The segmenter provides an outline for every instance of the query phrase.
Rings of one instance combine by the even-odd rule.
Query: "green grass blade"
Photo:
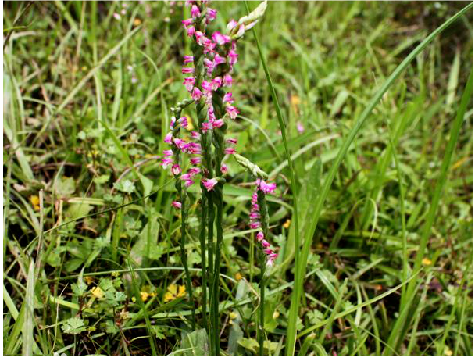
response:
[[[446,182],[452,157],[458,138],[460,132],[467,107],[472,95],[472,89],[473,70],[468,79],[455,120],[452,125],[450,133],[450,137],[442,164],[440,174],[437,181],[434,193],[422,231],[420,242],[413,269],[418,270],[421,268],[423,259],[425,255],[432,226],[433,226],[442,192]],[[397,346],[402,342],[404,335],[401,335],[400,331],[403,326],[408,324],[413,315],[405,313],[401,313],[394,326],[389,338],[388,343],[392,348],[397,349]],[[411,303],[416,291],[417,281],[413,280],[408,286],[407,291],[407,297],[404,299],[405,303]],[[390,349],[386,349],[383,356],[391,356],[394,352]],[[472,5],[471,4],[464,9]]]
[[[296,332],[296,328],[298,313],[298,308],[300,301],[299,294],[299,290],[302,286],[304,281],[303,277],[305,272],[313,235],[317,225],[323,205],[329,192],[331,184],[341,163],[354,139],[371,113],[388,89],[408,66],[415,57],[434,40],[437,35],[438,35],[466,12],[472,8],[473,4],[469,4],[448,20],[434,31],[409,54],[395,70],[385,82],[372,99],[360,116],[347,137],[339,151],[337,156],[325,180],[319,197],[312,212],[312,218],[304,237],[304,245],[300,259],[297,263],[298,272],[296,276],[296,284],[292,294],[291,307],[288,320],[286,347],[286,356],[292,356],[295,352]],[[413,269],[418,270],[419,263]],[[415,286],[415,280],[411,285]],[[420,262],[423,260],[421,256]]]
[[[34,262],[31,258],[28,274],[27,281],[27,287],[25,305],[26,308],[25,317],[23,321],[23,327],[22,331],[23,339],[23,356],[29,356],[33,354],[33,350],[34,338],[33,334],[34,330],[34,297],[35,277],[35,273]]]

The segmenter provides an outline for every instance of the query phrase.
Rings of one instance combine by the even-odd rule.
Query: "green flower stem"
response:
[[[202,311],[204,328],[208,333],[209,329],[208,323],[205,317],[207,308],[207,287],[206,264],[206,230],[205,221],[207,221],[207,203],[206,194],[203,188],[201,197],[202,203],[201,215],[200,228],[200,234],[201,256],[201,265],[202,287]]]
[[[266,262],[266,258],[265,254],[261,252],[260,265],[260,286],[259,284],[260,292],[259,318],[258,334],[259,350],[259,356],[263,356],[264,346],[263,348],[264,342],[264,326],[265,292],[265,288],[266,280],[265,276]]]
[[[266,279],[265,275],[266,267],[266,257],[265,253],[261,250],[260,265],[260,282],[259,286],[260,290],[259,321],[258,331],[259,351],[259,356],[263,356],[264,330],[264,320],[265,298],[265,291]],[[270,240],[271,234],[269,227],[269,222],[267,205],[264,193],[260,190],[258,190],[258,201],[261,227],[266,238],[266,239]]]
[[[223,207],[224,203],[223,192],[224,183],[220,181],[214,188],[213,192],[214,200],[216,207],[216,238],[215,261],[214,265],[215,269],[213,283],[213,313],[215,329],[215,349],[216,355],[220,355],[219,318],[219,303],[220,293],[219,282],[221,259],[221,247],[223,239]],[[227,128],[226,124],[213,130],[213,144],[215,148],[214,154],[215,158],[215,173],[216,177],[222,177],[221,167],[224,156],[224,139]],[[222,119],[226,111],[223,103],[223,99],[225,94],[224,89],[220,88],[213,93],[212,98],[214,112],[217,119]]]

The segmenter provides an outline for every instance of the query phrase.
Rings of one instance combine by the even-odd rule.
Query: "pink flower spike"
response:
[[[227,138],[227,142],[230,144],[235,144],[233,145],[237,144],[238,140],[237,142],[237,139],[233,138],[229,138],[228,140]]]
[[[222,173],[223,174],[227,174],[228,172],[228,168],[226,164],[222,164],[221,168],[220,169]]]
[[[177,201],[173,201],[171,205],[175,208],[180,209],[181,207],[181,203]]]
[[[194,72],[194,68],[192,67],[185,67],[183,68],[182,69],[182,74],[193,74]]]
[[[194,5],[191,8],[191,16],[194,18],[199,17],[201,14],[199,9],[198,6]]]
[[[212,40],[219,45],[224,45],[226,43],[226,39],[219,31],[215,31],[212,35]]]
[[[235,28],[237,24],[237,20],[236,22],[234,19],[230,21],[227,25],[227,30],[230,31],[234,28]]]
[[[222,126],[223,126],[224,122],[222,119],[218,119],[220,120],[216,120],[212,122],[212,127],[214,128],[218,128]]]
[[[206,18],[208,22],[209,22],[215,19],[216,18],[217,10],[209,8],[207,10]]]
[[[223,79],[223,85],[226,87],[230,87],[232,85],[232,81],[233,81],[231,76],[230,74],[226,74]]]
[[[202,132],[204,133],[210,130],[211,128],[211,126],[209,122],[203,122],[202,127]]]
[[[212,88],[213,90],[217,90],[222,85],[222,81],[221,77],[217,77],[212,80]]]
[[[194,88],[191,95],[193,100],[197,101],[198,100],[201,98],[202,94],[202,93],[198,88]]]
[[[231,119],[235,119],[237,116],[239,112],[234,106],[227,106],[226,108],[227,112],[229,115]]]
[[[163,153],[164,157],[171,157],[173,155],[173,151],[171,149],[169,150],[164,150]]]
[[[172,173],[175,175],[177,175],[181,173],[181,169],[179,165],[178,164],[174,164],[172,168]]]
[[[187,91],[191,92],[192,88],[193,89],[195,82],[195,78],[193,77],[186,77],[184,80],[183,84],[184,84],[187,90]]]
[[[207,94],[211,93],[213,89],[212,90],[212,86],[211,82],[204,80],[202,82],[202,88],[204,93]]]
[[[251,213],[249,214],[251,215],[249,215],[251,219],[258,219],[260,218],[260,214],[255,212]]]
[[[256,238],[260,243],[264,238],[264,236],[262,231],[260,231],[256,234]]]
[[[275,258],[269,258],[266,263],[266,267],[268,268],[272,268],[274,263]]]
[[[193,26],[191,26],[186,29],[187,33],[188,38],[189,37],[192,37],[195,33],[195,27]]]
[[[304,127],[301,122],[298,122],[297,125],[297,130],[299,133],[303,133],[305,131]]]
[[[210,192],[218,182],[217,181],[214,177],[213,179],[203,179],[202,182],[205,187],[206,188],[208,192]]]
[[[200,164],[202,159],[200,158],[202,157],[194,157],[190,159],[191,164],[195,165]]]
[[[186,180],[185,182],[185,186],[188,187],[194,184],[195,182],[192,180]]]
[[[229,63],[232,65],[234,65],[237,61],[238,55],[234,50],[230,50],[228,54],[229,59]]]
[[[261,241],[261,243],[264,248],[268,248],[270,247],[270,243],[268,242],[264,239]]]
[[[181,21],[185,28],[189,26],[193,23],[193,20],[191,19],[185,19],[187,20],[183,20]]]
[[[189,172],[190,176],[193,176],[201,173],[201,169],[197,167],[193,167],[189,169]]]
[[[172,133],[167,133],[164,139],[165,144],[166,143],[171,143],[172,141],[173,136]]]
[[[201,31],[198,31],[194,32],[195,37],[197,42],[199,45],[203,45],[203,39],[205,38],[202,32]]]
[[[234,102],[234,99],[232,98],[232,94],[233,93],[229,92],[224,95],[223,100],[224,103],[228,102],[230,103]]]
[[[236,153],[236,150],[233,148],[227,148],[224,150],[225,154],[231,154],[229,155]]]
[[[179,121],[181,126],[181,127],[186,128],[188,126],[188,122],[187,117],[181,117]]]
[[[191,137],[194,139],[198,139],[202,136],[196,131],[192,131],[191,133]]]
[[[251,229],[256,229],[260,227],[260,223],[258,222],[253,222],[249,224],[249,225]]]
[[[224,63],[226,63],[226,59],[218,54],[217,53],[214,59],[214,63],[217,65]]]
[[[202,42],[205,48],[204,53],[212,53],[214,50],[216,46],[216,44],[211,40],[207,38],[204,38]]]
[[[173,163],[173,160],[169,158],[163,158],[162,161],[161,166],[162,164],[162,168],[166,169],[169,165]]]
[[[268,184],[264,181],[261,181],[259,184],[259,189],[266,194],[269,194],[273,192],[276,188],[276,183],[272,183]]]
[[[268,255],[272,254],[273,252],[273,250],[271,249],[265,249],[264,252]]]
[[[245,25],[243,24],[241,24],[236,34],[236,35],[238,38],[242,36],[245,32]]]
[[[184,56],[184,64],[193,63],[194,59],[194,56]]]

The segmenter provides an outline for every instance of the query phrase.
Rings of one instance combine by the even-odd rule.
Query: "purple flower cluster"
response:
[[[249,225],[251,229],[260,229],[260,231],[256,234],[256,238],[261,245],[265,254],[267,255],[267,261],[266,265],[271,268],[273,264],[278,255],[274,250],[269,242],[265,239],[264,234],[261,228],[261,223],[260,208],[258,202],[258,192],[259,190],[266,194],[272,194],[276,187],[276,183],[267,183],[263,180],[259,179],[255,181],[256,189],[252,196],[252,205],[251,210],[249,215],[250,219],[250,223]]]
[[[204,20],[205,27],[216,18],[216,10],[207,7],[208,1],[186,1],[187,6],[191,6],[191,18],[182,21],[187,34],[191,38],[199,45],[203,47],[204,57],[203,61],[206,72],[199,88],[196,84],[195,69],[193,65],[195,60],[194,56],[184,56],[184,66],[181,73],[189,76],[184,78],[183,84],[193,100],[197,101],[203,99],[207,109],[207,116],[198,131],[192,131],[189,139],[182,139],[174,136],[174,129],[178,124],[185,129],[188,125],[187,117],[172,118],[169,132],[166,136],[164,141],[184,153],[191,155],[190,160],[191,166],[186,173],[181,175],[182,170],[178,162],[174,162],[173,150],[167,150],[163,152],[162,167],[166,168],[170,167],[174,176],[182,175],[179,178],[185,182],[185,186],[188,187],[195,183],[196,176],[202,173],[201,163],[202,148],[200,142],[201,135],[224,125],[224,118],[235,119],[239,113],[238,109],[232,105],[234,100],[231,92],[225,92],[223,102],[226,108],[226,116],[217,120],[212,101],[213,92],[221,88],[228,88],[232,86],[233,80],[231,74],[237,61],[236,42],[231,40],[230,36],[216,31],[212,33],[211,38],[206,37],[205,32],[196,30],[197,21]],[[237,152],[234,147],[237,143],[236,139],[227,139],[228,146],[224,150],[226,157]],[[202,177],[202,183],[207,190],[211,191],[218,181],[214,178],[210,179]],[[238,24],[233,19],[228,26],[229,32]],[[222,173],[226,174],[228,169],[224,162],[220,168]],[[173,207],[179,208],[179,202],[172,202]],[[217,69],[219,65],[219,75]]]

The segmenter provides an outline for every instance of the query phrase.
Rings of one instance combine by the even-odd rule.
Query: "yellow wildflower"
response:
[[[427,258],[424,258],[422,261],[423,265],[427,266],[431,265],[431,260]]]
[[[141,298],[143,302],[146,302],[149,296],[149,293],[145,292],[141,292],[140,295],[141,293]]]
[[[34,210],[38,211],[39,209],[40,211],[40,200],[38,196],[36,195],[31,195],[29,198],[30,201],[33,206]]]
[[[238,313],[232,312],[230,314],[229,313],[230,319],[236,319],[238,315],[236,314]]]
[[[172,284],[168,286],[167,291],[164,298],[165,302],[168,302],[184,296],[186,291],[186,289],[184,285],[180,285]]]
[[[97,298],[100,299],[104,298],[104,294],[103,290],[99,287],[93,287],[91,291],[92,295]]]
[[[235,274],[235,277],[236,281],[240,281],[242,278],[241,272],[240,274],[239,272]]]
[[[142,23],[141,19],[137,18],[135,18],[133,24],[136,26],[140,25]]]
[[[289,218],[283,225],[284,228],[289,228],[290,224],[291,224],[291,220]]]
[[[85,276],[84,279],[87,285],[90,285],[94,280],[94,278],[90,276]]]

